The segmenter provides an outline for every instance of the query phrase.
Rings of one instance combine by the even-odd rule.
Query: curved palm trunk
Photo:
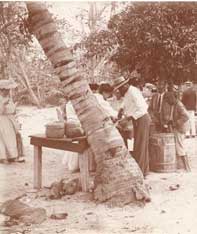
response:
[[[51,62],[62,83],[63,88],[64,86],[65,95],[69,97],[85,131],[90,145],[94,153],[97,166],[96,170],[94,196],[96,200],[102,202],[111,199],[116,202],[127,203],[134,201],[148,198],[148,194],[143,180],[143,176],[136,162],[129,154],[125,146],[122,138],[110,119],[99,106],[95,97],[91,91],[86,80],[81,76],[77,70],[71,53],[64,43],[50,14],[43,3],[35,2],[26,2],[29,13],[29,20],[31,29],[34,34],[40,43],[46,55]]]

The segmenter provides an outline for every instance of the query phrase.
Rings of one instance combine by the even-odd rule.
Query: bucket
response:
[[[62,122],[56,121],[51,123],[50,123],[46,125],[46,132],[45,130],[46,137],[51,138],[63,138],[64,136],[64,123]]]
[[[81,126],[79,122],[74,120],[68,120],[65,125],[65,135],[69,138],[80,137],[85,135],[84,131]]]
[[[149,148],[150,154],[150,170],[155,172],[168,173],[176,171],[176,158],[175,143],[174,134],[172,133],[160,133],[158,134],[153,134],[150,138]]]

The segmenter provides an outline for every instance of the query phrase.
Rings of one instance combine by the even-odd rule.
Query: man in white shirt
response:
[[[126,121],[131,121],[133,122],[134,130],[134,150],[133,155],[138,164],[141,169],[144,176],[148,175],[149,169],[149,152],[148,148],[149,142],[149,136],[150,124],[151,120],[149,115],[147,111],[148,107],[146,102],[140,90],[137,88],[133,86],[128,84],[129,79],[128,81],[123,76],[116,78],[114,81],[114,92],[118,90],[123,98],[122,107],[125,117]]]

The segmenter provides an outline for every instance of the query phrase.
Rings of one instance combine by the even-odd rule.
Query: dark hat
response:
[[[114,90],[115,91],[125,84],[129,82],[129,79],[126,79],[122,76],[115,78],[113,82],[113,86]]]
[[[111,93],[113,90],[112,86],[108,83],[106,81],[104,84],[104,82],[100,84],[99,87],[99,91],[100,93],[107,92]]]
[[[141,79],[141,74],[136,71],[138,70],[133,70],[135,71],[132,71],[130,75],[130,79],[137,78],[137,79]]]
[[[99,85],[96,83],[90,83],[89,86],[91,90],[98,90]]]

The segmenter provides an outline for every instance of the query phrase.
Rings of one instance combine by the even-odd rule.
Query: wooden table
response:
[[[34,188],[38,189],[42,188],[42,147],[44,147],[61,150],[68,151],[76,152],[79,153],[80,175],[82,190],[86,192],[88,189],[88,179],[89,175],[88,162],[88,154],[83,153],[89,148],[88,143],[86,137],[70,138],[46,138],[45,134],[40,134],[38,135],[34,135],[30,136],[30,142],[34,147]]]

